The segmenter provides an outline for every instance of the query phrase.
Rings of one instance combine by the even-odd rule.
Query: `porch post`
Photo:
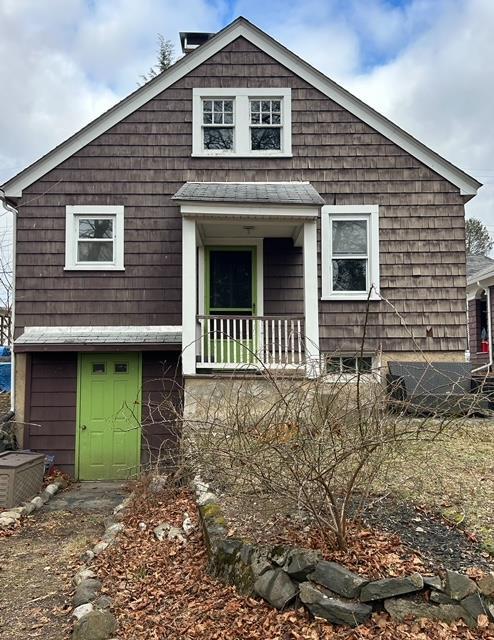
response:
[[[197,256],[196,233],[196,221],[183,217],[182,222],[182,370],[184,375],[192,375],[196,373],[196,306],[197,284]]]
[[[319,330],[318,295],[317,245],[317,221],[304,221],[303,236],[304,293],[305,335],[305,344],[306,374],[308,378],[316,378],[320,373]]]

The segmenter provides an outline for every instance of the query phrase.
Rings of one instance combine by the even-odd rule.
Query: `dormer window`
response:
[[[235,89],[215,88],[213,89],[193,89],[193,156],[236,156],[241,157],[252,156],[257,157],[268,156],[291,157],[291,89]]]

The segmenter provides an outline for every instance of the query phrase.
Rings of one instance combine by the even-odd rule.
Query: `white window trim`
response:
[[[192,157],[209,157],[213,156],[228,157],[292,157],[291,94],[291,88],[193,88],[193,106],[192,129],[193,138],[192,151]],[[202,100],[209,98],[214,99],[219,97],[224,98],[231,98],[234,102],[234,148],[230,150],[207,150],[203,149],[202,128]],[[249,103],[250,99],[261,99],[263,98],[270,99],[279,98],[281,102],[282,123],[281,128],[281,150],[253,151],[250,147],[250,110]]]
[[[379,241],[379,205],[324,205],[321,212],[321,256],[322,278],[322,300],[380,300]],[[336,292],[332,290],[332,275],[331,219],[368,219],[368,270],[367,277],[368,287],[367,292]],[[370,296],[368,290],[373,287]]]
[[[111,205],[67,205],[66,210],[65,258],[65,265],[64,270],[77,271],[124,271],[124,207]],[[114,260],[111,262],[77,262],[77,247],[78,241],[76,220],[84,216],[93,217],[114,218]]]

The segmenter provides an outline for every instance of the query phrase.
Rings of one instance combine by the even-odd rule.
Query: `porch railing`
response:
[[[197,368],[284,368],[298,368],[304,364],[304,344],[303,340],[304,322],[303,317],[293,316],[289,317],[273,316],[234,316],[202,315],[197,317],[199,334],[196,364]]]

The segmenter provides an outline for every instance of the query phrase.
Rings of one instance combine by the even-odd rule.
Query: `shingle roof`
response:
[[[469,280],[476,275],[489,269],[489,267],[494,267],[494,260],[490,258],[483,255],[467,255],[467,279]]]
[[[119,327],[101,326],[99,327],[34,327],[26,328],[23,334],[15,340],[15,346],[66,345],[122,345],[135,344],[180,345],[182,340],[181,327],[169,326],[123,326]]]
[[[240,183],[214,183],[186,182],[171,199],[184,201],[231,202],[282,204],[305,205],[324,205],[325,201],[309,182],[304,182]]]

